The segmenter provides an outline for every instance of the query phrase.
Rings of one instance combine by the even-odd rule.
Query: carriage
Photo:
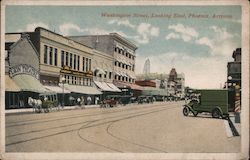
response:
[[[41,112],[47,113],[53,110],[54,109],[59,110],[60,108],[60,106],[58,104],[58,99],[56,94],[39,94],[39,98],[37,99],[35,99],[31,97],[28,98],[28,104],[33,108],[33,112],[38,113],[43,113]]]

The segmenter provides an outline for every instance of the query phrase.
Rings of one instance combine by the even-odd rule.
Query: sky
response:
[[[206,89],[204,88],[214,89],[223,87],[227,77],[227,62],[233,61],[232,54],[235,49],[241,47],[241,6],[15,6],[6,6],[6,33],[12,32],[33,31],[37,27],[43,27],[50,30],[65,36],[74,35],[88,35],[107,34],[115,32],[126,38],[137,45],[135,70],[136,74],[142,73],[145,60],[150,59],[150,72],[155,73],[169,73],[172,68],[176,69],[177,73],[185,73],[185,85],[194,88]]]

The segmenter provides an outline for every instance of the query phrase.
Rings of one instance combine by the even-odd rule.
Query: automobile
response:
[[[215,90],[209,89],[211,90],[206,89],[208,90],[198,90],[194,91],[192,98],[189,103],[184,105],[183,111],[183,115],[186,116],[188,116],[191,111],[193,115],[196,116],[200,113],[206,112],[211,114],[213,118],[220,118],[220,117],[224,118],[228,118],[228,90],[224,89],[218,90],[213,89]]]

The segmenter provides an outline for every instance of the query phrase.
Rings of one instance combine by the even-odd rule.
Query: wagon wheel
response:
[[[189,108],[188,107],[184,107],[183,110],[183,114],[184,116],[188,116],[190,111],[189,112]]]
[[[221,116],[220,111],[218,108],[214,108],[216,109],[213,109],[212,113],[212,117],[215,118],[220,118],[220,114]]]

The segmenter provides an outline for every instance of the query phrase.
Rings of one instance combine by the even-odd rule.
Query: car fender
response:
[[[213,112],[214,109],[218,109],[219,110],[221,115],[223,115],[222,109],[218,106],[216,108],[215,106],[212,110]]]

